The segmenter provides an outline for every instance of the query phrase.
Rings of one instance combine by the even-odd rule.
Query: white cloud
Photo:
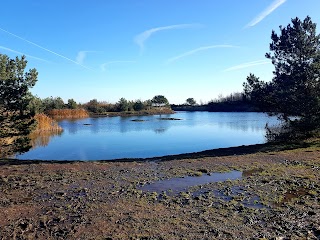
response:
[[[79,64],[83,65],[84,63],[85,58],[87,57],[87,53],[94,53],[99,51],[79,51],[76,58],[76,62]]]
[[[266,17],[279,7],[287,1],[285,0],[275,0],[272,4],[257,16],[249,23],[246,25],[246,29],[248,27],[252,27],[259,23],[260,22]]]
[[[87,51],[79,51],[76,58],[76,62],[80,63],[78,64],[83,64],[84,60],[86,57]]]
[[[14,50],[3,46],[0,46],[0,49],[2,49],[9,52],[12,52],[19,55],[24,55],[30,58],[31,58],[42,61],[47,62],[48,62],[47,60],[40,58],[30,55]]]
[[[0,29],[0,30],[21,40],[37,47],[41,49],[51,53],[64,59],[81,66],[81,67],[91,70],[91,69],[67,57],[53,51],[39,45],[33,42],[23,38],[8,31],[1,28]]]
[[[113,64],[122,63],[134,63],[137,61],[108,61],[110,62],[106,62],[100,65],[101,71],[104,71],[102,72],[106,71],[108,66]]]
[[[246,68],[253,67],[253,66],[269,64],[271,63],[270,60],[256,60],[258,61],[254,61],[240,64],[226,69],[223,71],[226,72],[233,71]]]
[[[144,49],[144,45],[147,40],[151,37],[151,35],[157,32],[166,30],[181,29],[199,27],[203,25],[198,24],[180,24],[178,25],[173,25],[161,27],[153,28],[145,31],[137,35],[134,39],[135,42],[140,48],[142,50]]]
[[[171,63],[176,61],[180,59],[194,54],[201,51],[204,51],[215,48],[233,48],[237,46],[229,45],[212,45],[210,46],[206,46],[197,48],[190,51],[186,52],[182,54],[171,58],[167,60],[167,63]]]

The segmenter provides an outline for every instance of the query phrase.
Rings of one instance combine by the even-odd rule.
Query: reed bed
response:
[[[89,117],[89,113],[84,109],[54,109],[49,111],[48,110],[47,115],[48,115],[53,118],[84,118]]]
[[[40,114],[38,114],[34,117],[37,122],[37,126],[36,127],[35,132],[48,131],[61,131],[63,130],[58,124],[55,120],[46,115],[42,113]]]

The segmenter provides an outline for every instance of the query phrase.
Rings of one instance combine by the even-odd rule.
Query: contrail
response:
[[[37,47],[41,49],[51,53],[62,58],[78,65],[89,70],[93,70],[89,68],[69,58],[55,52],[50,50],[35,43],[21,37],[8,31],[1,28],[0,29],[0,30],[21,40]]]
[[[190,51],[184,53],[178,56],[174,57],[171,58],[167,60],[167,63],[170,63],[178,60],[187,56],[192,55],[198,52],[203,51],[204,51],[215,48],[233,48],[237,46],[229,45],[212,45],[210,46],[200,47]]]
[[[150,29],[143,32],[137,35],[134,39],[135,43],[139,45],[141,50],[145,49],[144,48],[144,44],[151,36],[153,34],[160,31],[176,29],[192,28],[201,26],[203,25],[197,24],[177,24],[179,25],[174,25],[159,27]]]
[[[95,51],[81,50],[83,51],[79,51],[76,58],[76,62],[79,64],[83,64],[86,57],[87,57],[87,53],[99,53],[99,51]]]
[[[255,61],[244,63],[231,67],[228,68],[223,71],[226,72],[233,71],[237,70],[247,68],[254,66],[268,64],[270,64],[270,61],[268,60],[258,60],[256,61]]]
[[[102,71],[106,71],[106,67],[111,64],[122,63],[134,63],[137,61],[109,61],[111,62],[107,62],[100,65],[100,67]]]
[[[245,26],[245,28],[252,27],[259,23],[261,21],[270,14],[284,3],[287,1],[285,0],[275,0],[271,5],[262,12],[255,18],[249,23]]]
[[[20,55],[24,55],[30,58],[31,58],[42,61],[46,62],[50,62],[46,60],[41,58],[36,57],[31,55],[25,54],[21,52],[15,50],[2,46],[0,46],[0,49],[2,49],[6,51],[12,52]]]

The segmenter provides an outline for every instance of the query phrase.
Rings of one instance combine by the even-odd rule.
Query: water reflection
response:
[[[69,120],[68,123],[69,121],[69,125],[68,129],[67,129],[70,134],[76,134],[78,130],[78,125],[77,121],[73,120]]]
[[[110,131],[118,131],[122,133],[135,132],[148,131],[152,131],[158,134],[164,133],[166,131],[172,126],[172,124],[170,120],[166,121],[162,121],[158,118],[160,117],[150,116],[141,116],[137,117],[118,117],[119,119],[119,124],[114,124],[107,126],[104,127]],[[168,116],[166,115],[161,115],[164,116]]]
[[[215,182],[220,182],[228,180],[236,180],[242,178],[242,172],[240,171],[232,170],[234,171],[219,173],[212,173],[207,175],[197,176],[189,176],[181,178],[175,178],[164,180],[159,181],[139,187],[142,191],[149,192],[156,192],[159,194],[163,192],[167,192],[170,194],[177,194],[183,191],[187,191],[187,189],[193,186],[201,185],[210,183]]]
[[[240,121],[238,122],[219,122],[218,125],[220,127],[225,127],[229,128],[233,130],[240,130],[244,132],[252,131],[255,132],[261,131],[261,126],[259,124],[255,125],[254,124],[250,125],[248,125],[246,121]]]
[[[100,130],[100,124],[99,124],[101,119],[97,118],[90,118],[89,124],[91,124],[87,126],[89,127],[91,132],[95,134],[99,132]]]
[[[233,130],[240,130],[244,132],[248,132],[249,131],[254,132],[258,132],[264,129],[264,125],[261,124],[261,119],[257,117],[257,113],[234,113],[234,116],[236,116],[236,120],[234,119],[230,119],[230,113],[222,113],[218,116],[220,116],[220,120],[217,122],[219,127],[223,128],[227,128]]]
[[[34,149],[16,157],[20,159],[75,160],[79,159],[88,160],[96,160],[126,158],[143,158],[184,153],[194,152],[223,147],[228,147],[261,143],[265,142],[265,124],[273,125],[278,122],[276,117],[269,117],[265,114],[259,113],[222,113],[200,112],[180,112],[175,114],[163,114],[161,118],[173,118],[182,120],[161,120],[159,115],[152,116],[118,117],[102,117],[81,119],[63,120],[59,121],[59,125],[64,129],[63,133],[59,132],[51,132],[43,133],[33,137]],[[42,146],[42,148],[35,147]]]
[[[277,122],[274,117],[269,119],[266,115],[259,113],[219,113],[197,112],[193,112],[187,113],[183,112],[172,115],[168,114],[161,115],[161,117],[157,116],[146,116],[124,117],[99,117],[83,119],[69,119],[60,121],[59,124],[71,134],[75,134],[79,131],[83,131],[85,129],[95,134],[102,132],[113,132],[115,131],[123,133],[134,131],[151,131],[158,133],[169,130],[167,129],[182,126],[195,127],[200,126],[216,126],[220,129],[239,130],[243,132],[260,132],[265,130],[266,120],[271,120],[271,126],[273,122]],[[161,118],[167,118],[182,119],[178,121],[174,120],[161,120]]]
[[[154,132],[157,134],[161,134],[166,133],[164,132],[168,129],[160,128],[158,129],[154,129]]]
[[[43,147],[47,146],[52,138],[56,136],[61,136],[63,132],[63,130],[52,130],[48,131],[42,131],[34,132],[29,135],[31,142],[31,144],[32,148]]]

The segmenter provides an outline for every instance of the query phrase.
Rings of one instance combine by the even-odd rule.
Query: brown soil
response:
[[[295,149],[269,152],[262,146],[256,146],[254,150],[239,148],[232,151],[238,155],[232,155],[230,150],[208,151],[201,153],[135,161],[102,162],[55,162],[0,160],[0,239],[320,239],[320,149],[319,144],[308,144]],[[186,192],[175,195],[139,191],[139,186],[161,180],[175,177],[192,176],[214,172],[229,171],[234,169],[244,171],[243,178],[239,180],[213,183],[192,187]],[[246,201],[254,200],[254,204],[247,206]]]

